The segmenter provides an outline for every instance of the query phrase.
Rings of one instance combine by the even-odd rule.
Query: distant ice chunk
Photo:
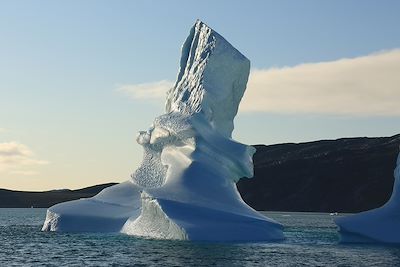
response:
[[[339,226],[340,242],[345,243],[369,243],[378,242],[385,243],[400,244],[400,184],[400,153],[397,159],[397,166],[394,171],[395,180],[392,195],[388,202],[384,205],[382,207],[352,215],[335,219],[335,223]]]
[[[262,215],[250,207],[241,199],[235,184],[241,177],[253,177],[253,164],[252,157],[255,151],[253,147],[239,143],[231,139],[232,132],[234,128],[233,121],[246,88],[250,67],[250,61],[217,33],[202,22],[197,20],[183,46],[179,72],[175,86],[168,92],[166,104],[166,113],[156,118],[149,130],[140,132],[136,141],[143,146],[144,154],[142,164],[133,174],[131,180],[118,188],[111,189],[107,194],[102,192],[93,198],[60,204],[50,208],[43,229],[55,231],[120,231],[127,234],[149,238],[215,241],[237,241],[280,240],[284,238],[281,225],[273,220]]]

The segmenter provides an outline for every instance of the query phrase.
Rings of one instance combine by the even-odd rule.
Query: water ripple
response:
[[[0,209],[0,266],[175,266],[400,266],[400,248],[396,247],[373,245],[341,245],[337,243],[338,236],[330,214],[302,213],[286,213],[270,212],[266,214],[285,225],[286,241],[271,243],[210,243],[179,241],[151,240],[140,239],[120,234],[83,233],[77,234],[41,232],[41,225],[45,217],[45,209]]]

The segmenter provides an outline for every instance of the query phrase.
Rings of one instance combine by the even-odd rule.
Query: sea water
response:
[[[318,213],[265,212],[266,215],[282,223],[285,227],[286,241],[271,243],[213,243],[140,239],[122,234],[82,233],[64,233],[44,232],[40,231],[47,209],[0,209],[0,266],[155,266],[400,266],[400,247],[377,245],[344,245],[338,244],[338,236],[333,220],[334,216],[328,214]]]

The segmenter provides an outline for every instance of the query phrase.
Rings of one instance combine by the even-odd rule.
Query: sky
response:
[[[173,84],[177,73],[181,46],[195,20],[200,19],[221,34],[234,46],[251,60],[251,72],[248,85],[235,121],[234,139],[247,144],[270,144],[363,136],[389,136],[400,133],[400,15],[400,1],[394,1],[180,1],[101,1],[87,0],[41,1],[1,0],[0,8],[0,188],[37,191],[66,188],[74,189],[101,183],[126,181],[141,162],[143,149],[135,142],[137,131],[148,129],[154,118],[163,113],[165,91]]]

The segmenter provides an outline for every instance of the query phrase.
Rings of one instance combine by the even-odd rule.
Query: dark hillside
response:
[[[394,179],[393,174],[400,143],[400,134],[391,137],[373,138],[346,138],[335,140],[327,140],[295,144],[291,143],[266,146],[262,145],[256,145],[257,152],[254,156],[255,170],[255,177],[251,179],[241,179],[238,184],[239,191],[246,202],[257,210],[297,211],[342,212],[356,212],[366,210],[380,206],[386,202],[390,196]]]
[[[9,208],[34,207],[49,207],[53,205],[58,203],[81,198],[85,198],[90,197],[96,194],[106,187],[116,184],[114,183],[109,183],[107,184],[98,185],[76,190],[56,190],[40,192],[31,192],[15,191],[3,189],[0,189],[0,209],[5,207]]]

